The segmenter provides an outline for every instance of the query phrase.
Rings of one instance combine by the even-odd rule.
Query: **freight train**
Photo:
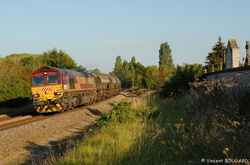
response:
[[[63,69],[47,66],[43,66],[32,73],[30,78],[31,86],[31,90],[33,98],[33,105],[36,111],[40,113],[61,112],[72,109],[77,106],[82,105],[88,105],[98,101],[113,97],[121,92],[121,82],[117,77],[101,73],[90,73],[74,71],[74,70]]]

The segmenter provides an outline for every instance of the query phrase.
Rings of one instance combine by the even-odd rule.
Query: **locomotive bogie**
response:
[[[42,113],[57,112],[63,111],[63,109],[62,105],[58,104],[46,104],[44,105],[34,106],[34,108],[35,108],[37,112]]]

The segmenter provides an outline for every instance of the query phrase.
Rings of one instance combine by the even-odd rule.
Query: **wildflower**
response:
[[[223,151],[223,155],[224,154],[228,157],[229,148],[226,147]]]
[[[237,121],[233,121],[232,124],[232,126],[236,127],[240,125],[241,124]]]

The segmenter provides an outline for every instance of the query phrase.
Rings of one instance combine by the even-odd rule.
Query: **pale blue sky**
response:
[[[80,65],[89,69],[99,68],[102,72],[107,73],[113,70],[115,59],[119,54],[123,60],[130,61],[132,56],[136,56],[136,61],[141,63],[146,66],[153,65],[158,65],[159,58],[158,57],[160,44],[167,41],[172,49],[172,53],[174,64],[178,64],[189,63],[189,64],[198,63],[204,64],[205,58],[217,41],[220,35],[226,46],[228,39],[236,39],[241,50],[241,58],[245,56],[245,42],[250,39],[250,24],[249,17],[250,0],[244,0],[156,0],[59,0],[0,0],[0,57],[4,57],[9,54],[28,53],[40,54],[54,48],[61,49],[67,53]]]

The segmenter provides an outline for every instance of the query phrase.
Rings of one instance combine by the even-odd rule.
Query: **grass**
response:
[[[70,152],[67,156],[63,158],[59,164],[115,164],[119,164],[123,156],[130,150],[133,143],[140,135],[142,132],[142,127],[137,124],[133,123],[121,125],[114,125],[104,126],[98,133],[98,134],[87,136],[84,142],[85,143],[79,142],[76,148]]]
[[[98,129],[90,129],[88,134],[84,137],[83,141],[77,142],[75,145],[76,147],[70,151],[63,157],[53,163],[58,164],[121,164],[161,164],[165,162],[169,162],[167,157],[168,153],[165,145],[164,136],[166,133],[166,129],[160,125],[163,117],[161,112],[156,111],[156,107],[148,107],[148,99],[144,99],[136,102],[131,106],[125,102],[118,103],[114,111],[104,114],[101,120],[97,121],[96,124]],[[169,121],[176,120],[176,116],[181,115],[177,112],[174,117],[168,118]],[[159,108],[163,108],[165,106],[159,106]]]
[[[199,85],[195,84],[189,93],[184,94],[176,98],[161,98],[155,94],[150,97],[136,101],[131,105],[125,102],[116,103],[114,111],[104,114],[102,118],[96,122],[96,129],[90,129],[87,135],[82,140],[75,143],[73,149],[68,150],[65,156],[56,158],[48,164],[57,164],[61,165],[72,164],[98,164],[102,165],[113,164],[125,165],[130,164],[201,164],[204,159],[205,163],[209,160],[214,160],[239,159],[249,160],[250,145],[248,139],[250,139],[249,124],[249,112],[244,110],[245,106],[244,93],[237,91],[240,88],[226,88],[220,84],[210,84],[211,86],[218,86],[214,89],[209,88],[209,92]],[[214,98],[222,102],[228,104],[218,104],[213,102]],[[240,93],[243,97],[239,97],[236,93]],[[207,88],[209,84],[202,84]],[[206,104],[203,102],[205,97]],[[216,93],[221,95],[213,95]]]

